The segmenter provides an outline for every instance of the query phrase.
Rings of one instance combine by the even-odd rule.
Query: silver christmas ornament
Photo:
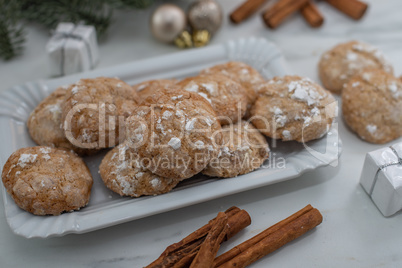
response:
[[[172,42],[185,30],[187,22],[186,20],[186,16],[183,10],[177,6],[172,4],[163,4],[156,9],[152,14],[150,24],[152,33],[155,38],[160,41],[169,43]]]
[[[216,1],[212,0],[198,0],[191,4],[188,10],[188,20],[190,24],[194,30],[204,30],[208,31],[211,36],[219,29],[222,24],[223,16],[222,8]]]

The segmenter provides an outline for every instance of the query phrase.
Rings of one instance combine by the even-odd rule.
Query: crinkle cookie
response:
[[[343,117],[348,126],[362,139],[372,143],[385,143],[402,136],[402,81],[390,74],[384,71],[376,69],[372,69],[363,71],[351,79],[344,87],[342,94],[342,105]]]
[[[39,145],[64,148],[72,150],[79,154],[85,155],[86,154],[92,154],[98,150],[91,150],[77,147],[71,144],[65,136],[61,121],[62,106],[67,92],[66,88],[60,87],[53,92],[40,103],[31,113],[27,121],[27,125],[29,133],[34,141]]]
[[[265,80],[259,72],[248,64],[241,62],[232,61],[222,64],[216,65],[212,67],[205,69],[200,72],[202,74],[214,74],[219,73],[228,77],[235,81],[239,82],[246,90],[247,92],[248,103],[247,110],[248,111],[254,103],[257,97],[257,94],[260,84],[265,82]]]
[[[217,114],[221,124],[228,124],[238,122],[244,115],[247,108],[247,92],[243,86],[237,82],[221,74],[213,74],[209,75],[203,75],[187,78],[177,83],[182,89],[192,92],[195,92],[202,96],[210,103]]]
[[[132,111],[137,105],[139,98],[138,94],[126,83],[116,78],[99,77],[94,79],[82,79],[69,87],[67,92],[64,106],[62,110],[62,119],[63,127],[67,139],[77,147],[92,149],[100,149],[114,146],[124,139],[124,124],[120,124],[130,115]]]
[[[138,197],[144,195],[159,195],[170,191],[181,181],[178,179],[166,178],[155,175],[143,166],[142,160],[137,153],[135,149],[130,148],[126,143],[122,143],[108,152],[102,161],[99,168],[101,177],[104,183],[108,188],[122,196]]]
[[[19,207],[27,211],[36,215],[58,215],[62,213],[80,209],[88,204],[91,192],[93,180],[89,170],[82,159],[71,151],[45,146],[37,146],[20,149],[13,153],[8,159],[3,168],[2,175],[2,181],[7,191],[11,196]]]
[[[138,94],[141,98],[143,100],[159,91],[160,89],[165,88],[170,88],[174,87],[177,82],[177,80],[169,79],[158,79],[156,80],[148,80],[132,86],[132,87]]]
[[[392,74],[393,70],[392,66],[386,61],[382,52],[377,48],[365,43],[358,41],[352,41],[343,43],[336,46],[322,55],[318,65],[319,75],[325,88],[336,94],[340,94],[344,84],[348,82],[356,73],[365,68],[378,68]]]
[[[218,154],[218,147],[221,141],[220,125],[217,119],[216,115],[209,102],[196,93],[180,90],[163,90],[146,100],[153,105],[137,107],[133,112],[133,116],[129,117],[127,121],[127,141],[131,147],[137,149],[139,154],[147,168],[153,173],[162,177],[166,177],[174,179],[183,179],[188,178],[198,173],[205,168],[211,158]]]
[[[226,125],[222,127],[223,144],[217,157],[212,159],[202,173],[209,176],[218,177],[233,177],[248,173],[260,167],[269,156],[269,147],[265,137],[250,123],[242,121],[232,125]]]
[[[257,99],[251,111],[253,124],[265,135],[269,137],[286,141],[295,140],[299,142],[305,142],[319,138],[327,133],[337,112],[337,105],[334,98],[329,91],[326,90],[310,79],[297,76],[286,76],[282,77],[276,77],[261,87],[260,95]]]

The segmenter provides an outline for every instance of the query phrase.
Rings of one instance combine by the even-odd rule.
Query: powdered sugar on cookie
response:
[[[321,99],[326,96],[325,95],[323,96],[319,94],[311,84],[311,80],[304,79],[297,81],[293,81],[289,83],[288,88],[289,92],[292,93],[291,98],[294,99],[306,102],[309,106],[318,103],[320,99]]]
[[[335,113],[334,110],[336,105],[330,105],[336,101],[330,93],[308,78],[296,76],[286,76],[282,77],[276,77],[267,83],[260,87],[260,95],[250,113],[256,118],[252,121],[261,132],[266,135],[273,138],[280,138],[286,140],[307,141],[319,138],[328,131],[327,125],[331,125]]]
[[[21,154],[21,155],[18,161],[17,165],[23,168],[27,165],[35,162],[38,155],[36,154]]]
[[[341,93],[344,83],[346,83],[355,75],[363,69],[372,68],[381,69],[389,73],[394,72],[392,67],[385,58],[382,52],[378,49],[368,44],[358,41],[349,41],[351,42],[342,43],[337,45],[328,51],[324,53],[319,62],[319,74],[325,88],[337,94]]]
[[[173,137],[173,139],[172,137],[168,143],[168,145],[174,149],[174,150],[178,150],[181,146],[181,140],[179,138],[175,137]]]

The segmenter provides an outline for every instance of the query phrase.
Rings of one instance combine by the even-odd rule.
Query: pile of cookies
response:
[[[3,168],[2,179],[7,191],[21,208],[37,215],[57,215],[66,211],[76,210],[88,204],[93,179],[81,157],[110,148],[100,164],[99,172],[104,183],[108,188],[122,196],[136,197],[166,193],[174,188],[180,181],[190,178],[199,173],[215,177],[233,177],[248,173],[260,167],[269,156],[269,147],[266,137],[288,141],[305,142],[319,138],[326,134],[335,117],[337,106],[332,94],[308,78],[293,76],[276,77],[267,82],[257,70],[242,62],[228,62],[201,71],[199,75],[181,80],[152,80],[131,86],[116,78],[101,77],[92,79],[82,79],[68,86],[58,88],[37,106],[28,119],[27,124],[30,135],[39,146],[20,149],[12,154]]]
[[[402,136],[402,80],[393,76],[393,67],[386,61],[382,52],[376,48],[368,44],[357,41],[352,41],[340,44],[323,54],[319,62],[319,74],[323,84],[327,89],[336,94],[341,94],[342,98],[342,106],[343,118],[350,129],[354,132],[362,139],[372,143],[386,143]]]

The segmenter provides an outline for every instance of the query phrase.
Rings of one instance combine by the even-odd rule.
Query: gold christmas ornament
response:
[[[204,46],[208,44],[211,38],[211,34],[206,30],[195,30],[193,33],[193,41],[194,47],[200,47]]]
[[[189,7],[188,12],[188,20],[190,24],[193,29],[193,41],[196,46],[201,46],[206,45],[209,41],[212,35],[221,27],[223,18],[223,14],[222,9],[216,1],[212,0],[197,0]]]
[[[174,42],[177,37],[185,30],[187,23],[185,14],[183,10],[177,6],[172,4],[163,4],[156,9],[152,14],[150,24],[152,33],[155,38],[160,41],[169,43]]]
[[[180,48],[189,48],[193,47],[193,44],[192,37],[189,31],[186,30],[179,34],[179,35],[174,41],[175,45]]]

